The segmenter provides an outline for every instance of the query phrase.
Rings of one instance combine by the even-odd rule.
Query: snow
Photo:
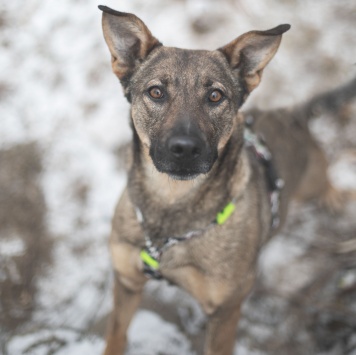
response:
[[[9,257],[13,256],[22,255],[25,251],[25,247],[22,239],[19,238],[15,236],[11,236],[10,239],[5,239],[0,241],[0,255],[3,257]]]
[[[69,330],[40,330],[34,335],[19,335],[14,337],[8,348],[9,354],[16,355],[20,355],[25,353],[29,353],[32,355],[46,355],[49,351],[53,351],[57,354],[62,355],[94,355],[98,354],[103,346],[103,340],[93,337],[91,339],[85,338],[78,342],[79,337],[76,333]],[[68,344],[64,349],[63,344]],[[36,347],[32,346],[36,343]]]
[[[164,321],[158,316],[151,312],[145,311],[139,311],[135,317],[128,332],[129,346],[127,353],[129,355],[146,355],[163,354],[169,352],[170,355],[178,355],[183,354],[191,355],[196,354],[191,351],[189,342],[184,334],[179,331],[177,327]],[[158,331],[152,331],[153,330],[160,330]]]
[[[102,2],[37,0],[15,1],[0,5],[7,24],[1,29],[0,84],[6,89],[0,98],[0,149],[35,140],[41,146],[45,169],[41,181],[48,209],[47,224],[54,243],[52,267],[38,280],[39,293],[32,324],[8,341],[8,354],[19,355],[29,348],[32,355],[48,354],[49,348],[59,355],[88,355],[101,353],[105,340],[95,335],[83,336],[89,324],[106,315],[111,308],[111,270],[107,243],[114,206],[125,185],[126,176],[118,167],[115,150],[131,137],[128,121],[129,107],[110,68],[110,57],[101,33],[101,15],[97,7]],[[343,1],[341,5],[326,2],[296,1],[284,3],[275,0],[241,1],[190,1],[136,0],[121,2],[111,0],[104,3],[109,6],[138,14],[164,44],[178,47],[214,49],[227,43],[241,33],[253,29],[265,29],[283,23],[292,23],[292,30],[284,38],[279,52],[266,71],[262,84],[246,106],[257,105],[264,108],[295,104],[309,97],[311,93],[344,82],[351,72],[355,76],[354,55],[356,32],[342,16],[334,16],[335,11],[355,11],[354,1]],[[163,319],[151,311],[141,310],[137,313],[129,330],[129,355],[194,354],[187,334],[197,334],[204,324],[205,317],[197,303],[181,291],[163,284],[151,283],[146,293],[155,294],[162,303],[177,304],[183,330]],[[294,239],[286,241],[286,235],[280,234],[266,248],[259,264],[268,288],[280,284],[280,293],[293,294],[309,283],[316,265],[314,260],[299,264],[306,247]],[[356,189],[356,156],[354,150],[350,150],[331,166],[330,175],[336,186]],[[25,246],[15,237],[10,240],[0,240],[0,256],[5,257],[21,255]],[[315,129],[327,140],[336,139],[337,126],[320,124]],[[236,345],[235,353],[240,355],[265,354],[243,342]],[[200,34],[192,30],[191,23],[206,20],[213,30]],[[302,235],[315,235],[315,222],[305,217]],[[325,75],[325,66],[336,62],[330,75]],[[77,188],[84,190],[82,200],[77,197]],[[351,273],[344,282],[351,282],[355,276]],[[286,265],[292,263],[296,268],[286,270]],[[265,329],[256,331],[262,339]],[[318,53],[325,59],[319,62]],[[311,36],[309,41],[301,36]]]

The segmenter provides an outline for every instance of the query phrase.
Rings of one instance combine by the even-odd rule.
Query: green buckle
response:
[[[217,214],[216,219],[217,224],[221,225],[225,223],[227,219],[231,216],[234,211],[236,207],[234,203],[232,202],[231,202],[227,204],[222,211]]]
[[[146,250],[141,250],[140,255],[141,260],[147,265],[153,269],[156,270],[158,270],[159,266],[160,265],[158,261],[151,256],[150,256]]]

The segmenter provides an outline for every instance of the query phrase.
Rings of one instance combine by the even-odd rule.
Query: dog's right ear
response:
[[[151,33],[145,24],[139,18],[132,14],[120,12],[114,10],[108,7],[100,5],[99,9],[103,11],[102,24],[104,37],[110,51],[112,58],[112,69],[124,86],[138,64],[144,60],[153,49],[162,45]]]

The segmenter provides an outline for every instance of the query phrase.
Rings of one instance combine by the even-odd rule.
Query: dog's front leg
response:
[[[168,267],[164,270],[164,276],[187,291],[197,300],[208,317],[207,331],[205,337],[205,348],[204,355],[232,355],[235,341],[235,335],[240,313],[240,308],[243,301],[251,289],[254,281],[254,271],[248,271],[242,272],[243,277],[236,277],[240,282],[238,283],[234,282],[235,276],[230,279],[212,277],[192,266],[187,266],[169,270]],[[168,260],[174,260],[174,256],[168,252],[162,260],[161,265],[167,263],[168,265]],[[179,247],[177,245],[176,253]]]
[[[251,270],[246,272],[244,277],[229,296],[229,297],[221,302],[215,303],[215,306],[206,312],[208,316],[208,321],[206,334],[204,355],[232,355],[236,338],[236,331],[240,315],[241,305],[251,290],[255,279],[255,273]],[[215,288],[221,289],[221,285],[217,284]]]
[[[142,292],[135,292],[130,290],[120,282],[117,277],[115,277],[114,296],[114,309],[111,315],[107,339],[107,343],[104,355],[124,355],[127,342],[126,335],[127,329],[134,314],[140,302]]]
[[[243,281],[239,284],[234,293],[230,295],[230,297],[223,302],[217,303],[215,307],[206,312],[208,316],[208,321],[206,333],[204,355],[232,355],[236,338],[236,332],[242,304],[252,287],[255,279],[254,272],[247,272]]]
[[[212,314],[208,317],[208,321],[206,335],[204,355],[232,355],[235,342],[236,329],[240,314],[241,303],[226,306],[224,305],[220,307]]]
[[[129,244],[123,243],[113,243],[111,248],[115,273],[114,284],[114,309],[111,315],[108,331],[106,349],[103,355],[124,355],[127,342],[126,333],[131,320],[140,303],[143,287],[146,281],[146,277],[142,273],[139,268],[139,250]]]

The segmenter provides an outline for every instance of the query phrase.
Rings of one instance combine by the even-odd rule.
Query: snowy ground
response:
[[[118,154],[119,147],[131,138],[128,123],[128,107],[116,78],[111,74],[109,54],[102,38],[98,1],[14,0],[0,4],[0,329],[0,354],[69,355],[92,355],[102,352],[105,317],[111,307],[111,273],[107,244],[113,208],[125,183],[125,175]],[[266,354],[331,354],[335,355],[356,354],[356,202],[349,202],[341,215],[331,216],[313,204],[292,206],[290,218],[284,232],[267,246],[260,261],[261,276],[252,295],[244,306],[235,353],[239,355]],[[292,30],[285,35],[276,57],[266,70],[262,84],[251,97],[247,107],[267,108],[292,105],[302,101],[314,93],[336,86],[356,75],[356,5],[353,0],[333,1],[224,0],[219,2],[211,0],[139,0],[121,1],[107,0],[105,4],[119,10],[133,12],[143,19],[157,38],[167,45],[184,47],[213,49],[225,44],[241,33],[253,29],[267,29],[282,23],[292,23]],[[200,354],[205,318],[195,301],[181,291],[162,283],[152,282],[148,286],[142,310],[137,313],[129,332],[130,345],[128,351],[130,355],[165,355]],[[321,117],[313,122],[312,129],[325,148],[332,163],[330,174],[335,184],[342,188],[356,188],[356,109],[354,105],[339,125],[333,117]]]

